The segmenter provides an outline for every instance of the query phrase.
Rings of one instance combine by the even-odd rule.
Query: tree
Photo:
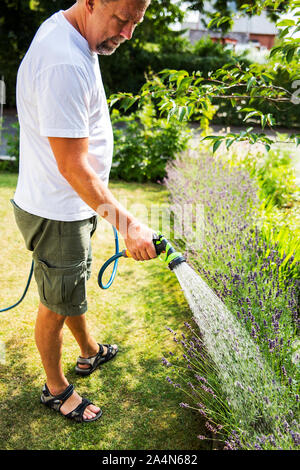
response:
[[[259,0],[216,0],[208,2],[204,0],[187,0],[189,10],[198,11],[204,14],[208,19],[208,23],[204,21],[204,25],[208,26],[209,20],[216,19],[216,23],[211,23],[210,26],[213,29],[219,29],[224,33],[230,29],[233,23],[232,18],[236,12],[243,12],[249,16],[261,13],[262,9],[266,10],[267,15],[271,21],[275,22],[279,20],[281,14],[289,10],[292,2],[292,0],[286,0],[281,2],[275,1],[271,6],[266,4],[267,2]]]
[[[36,10],[34,10],[34,2],[27,0],[2,0],[0,18],[0,74],[3,75],[6,83],[7,102],[12,105],[15,100],[15,84],[16,80],[17,66],[23,57],[32,39],[35,32],[39,25],[39,18]]]
[[[262,131],[257,133],[253,133],[253,127],[249,127],[239,133],[231,133],[224,136],[209,135],[204,139],[211,139],[214,151],[216,151],[224,140],[228,149],[236,141],[246,140],[251,143],[263,143],[268,151],[274,141],[263,132],[266,126],[272,128],[277,124],[271,112],[265,113],[259,107],[267,102],[274,108],[282,103],[295,107],[294,100],[295,94],[289,90],[275,84],[275,73],[271,71],[263,71],[256,63],[245,67],[236,60],[236,64],[227,64],[205,78],[200,71],[196,71],[191,74],[184,70],[164,70],[157,76],[147,82],[136,96],[129,94],[118,94],[111,97],[111,105],[121,101],[121,105],[126,111],[133,103],[142,102],[150,96],[156,102],[161,114],[167,114],[168,119],[175,118],[181,121],[190,119],[196,116],[201,120],[203,127],[207,127],[214,115],[214,108],[218,100],[226,100],[244,116],[243,121],[246,126],[254,117],[259,119]],[[293,36],[296,32],[300,31],[300,11],[295,13],[295,19],[288,19],[277,22],[280,33],[281,44],[273,48],[270,53],[270,57],[278,57],[282,64],[286,64],[286,66],[294,60],[298,63],[300,56],[300,39]],[[267,8],[277,14],[278,10],[286,9],[286,1],[278,0],[274,2],[270,0],[263,2],[257,0],[250,5],[241,5],[241,11],[250,14],[256,14]],[[300,143],[300,134],[295,133],[291,137],[298,146]],[[217,25],[220,20],[218,11],[210,22]],[[288,5],[292,8],[300,7],[300,1],[291,1]],[[296,78],[298,73],[300,84],[300,73],[291,71],[290,78]],[[232,20],[230,16],[228,22]]]

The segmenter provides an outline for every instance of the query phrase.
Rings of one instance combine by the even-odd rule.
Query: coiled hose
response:
[[[107,289],[111,286],[117,273],[118,261],[120,257],[131,257],[130,253],[126,249],[120,252],[119,251],[119,245],[118,234],[116,228],[112,226],[114,234],[115,244],[115,254],[105,262],[99,271],[98,276],[98,284],[100,288]],[[155,234],[153,240],[157,256],[164,252],[166,254],[164,260],[170,269],[173,270],[175,266],[185,261],[184,257],[174,249],[168,240],[160,234]],[[34,269],[34,260],[32,263],[26,286],[22,296],[16,303],[4,309],[0,309],[0,313],[10,310],[20,304],[26,295],[31,281]],[[104,285],[102,281],[104,273],[107,268],[111,263],[114,263],[113,269],[109,281]]]

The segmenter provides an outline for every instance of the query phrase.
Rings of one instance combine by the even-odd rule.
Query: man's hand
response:
[[[137,221],[130,224],[126,233],[123,234],[126,246],[131,255],[134,259],[138,261],[149,260],[157,256],[153,241],[154,231],[147,226]]]

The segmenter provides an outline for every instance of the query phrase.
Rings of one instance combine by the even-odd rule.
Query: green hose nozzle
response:
[[[157,255],[159,255],[163,253],[166,253],[165,258],[163,261],[168,265],[169,269],[173,270],[175,266],[176,266],[186,261],[186,260],[183,255],[179,252],[177,252],[171,244],[162,234],[158,233],[153,239],[153,241],[156,251]]]
[[[155,247],[156,253],[158,256],[163,253],[166,253],[165,259],[162,260],[168,265],[168,267],[172,270],[179,264],[186,261],[186,260],[182,254],[176,251],[169,241],[161,234],[159,232],[153,236],[153,243]],[[122,256],[127,257],[131,257],[131,256],[127,249],[122,251]]]

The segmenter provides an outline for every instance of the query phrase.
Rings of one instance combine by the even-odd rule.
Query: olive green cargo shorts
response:
[[[17,206],[15,202],[11,200],[14,210],[15,220],[23,236],[27,249],[33,252],[34,268],[34,274],[37,285],[41,303],[56,313],[66,316],[81,315],[87,311],[86,288],[86,281],[90,278],[92,261],[91,238],[97,228],[97,216],[79,221],[69,222],[50,220],[28,213]]]

